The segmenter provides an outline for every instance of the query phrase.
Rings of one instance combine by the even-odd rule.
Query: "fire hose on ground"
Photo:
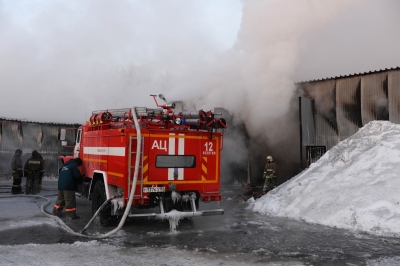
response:
[[[139,167],[140,157],[136,155],[135,168],[133,182],[130,193],[127,206],[121,219],[117,227],[109,232],[104,234],[98,235],[87,235],[83,234],[92,222],[101,211],[104,207],[108,203],[113,199],[111,198],[105,201],[99,208],[88,223],[80,232],[76,232],[69,227],[58,217],[54,215],[48,213],[43,209],[50,203],[49,199],[43,196],[35,195],[1,195],[0,198],[11,197],[28,197],[41,198],[46,200],[47,202],[40,207],[42,213],[47,216],[57,221],[60,225],[62,229],[71,234],[76,236],[89,238],[100,239],[106,238],[114,234],[120,230],[124,224],[129,213],[133,199],[134,193],[137,183],[138,171]],[[141,140],[141,133],[135,110],[132,107],[132,114],[134,121],[137,133],[137,149],[136,154],[140,154]]]

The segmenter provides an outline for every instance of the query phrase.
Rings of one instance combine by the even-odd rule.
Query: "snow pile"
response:
[[[400,162],[400,126],[386,121],[374,121],[367,124],[351,137],[339,143],[331,149],[319,160],[302,173],[288,181],[269,193],[255,201],[250,199],[248,209],[263,214],[291,218],[334,227],[364,231],[377,235],[392,236],[400,236],[400,196],[399,192],[400,184],[399,168]]]

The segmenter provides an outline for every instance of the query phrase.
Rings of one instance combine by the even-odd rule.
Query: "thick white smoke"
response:
[[[251,145],[254,153],[263,154],[274,149],[274,157],[283,160],[299,161],[296,156],[298,132],[297,117],[292,117],[298,108],[292,102],[295,90],[294,77],[304,39],[333,22],[339,15],[357,4],[360,0],[247,0],[203,0],[199,1],[163,0],[130,0],[110,1],[106,0],[66,1],[40,0],[0,1],[0,117],[45,122],[84,123],[94,110],[142,106],[155,107],[150,94],[164,94],[169,101],[183,100],[190,109],[212,109],[217,106],[227,109],[233,117],[235,123],[244,123],[248,133],[256,145]],[[238,150],[235,154],[235,160],[246,161],[248,144],[235,139]]]
[[[276,129],[282,125],[275,121],[287,113],[294,88],[292,77],[298,61],[301,38],[333,21],[339,13],[353,5],[357,1],[283,0],[223,1],[218,4],[213,1],[112,1],[20,1],[16,4],[0,1],[0,83],[2,94],[0,101],[3,117],[52,122],[82,123],[88,118],[92,110],[101,109],[153,105],[151,93],[163,93],[168,100],[182,100],[191,101],[196,109],[226,108],[238,120],[244,121],[251,136],[285,137],[284,131]],[[239,18],[241,6],[242,17],[235,20],[229,16],[234,14]],[[240,26],[231,24],[241,21]]]
[[[295,87],[292,77],[297,66],[301,42],[304,36],[322,28],[328,23],[333,21],[344,10],[355,5],[356,1],[351,2],[344,0],[335,1],[303,0],[290,0],[270,1],[256,0],[244,2],[241,25],[236,41],[232,49],[220,56],[218,60],[205,68],[200,69],[195,73],[200,76],[193,79],[195,83],[191,85],[194,89],[196,107],[211,106],[222,106],[229,110],[236,118],[244,122],[251,137],[261,137],[260,141],[264,141],[268,138],[277,140],[286,138],[293,133],[281,119],[288,111]],[[187,78],[189,84],[193,72]]]
[[[2,117],[48,122],[82,123],[89,118],[90,111],[102,109],[130,107],[134,105],[155,107],[150,94],[165,93],[166,89],[172,88],[183,73],[191,73],[194,66],[202,64],[216,58],[217,54],[232,45],[240,20],[240,1],[221,1],[218,5],[212,1],[187,1],[169,0],[140,1],[132,0],[110,1],[100,0],[76,1],[31,0],[11,1],[0,1],[0,83],[1,91],[0,104]],[[223,21],[228,21],[236,25],[225,25]],[[231,17],[233,13],[237,18],[237,22]],[[172,100],[167,93],[167,99]]]

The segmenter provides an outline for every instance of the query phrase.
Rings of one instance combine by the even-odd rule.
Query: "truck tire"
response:
[[[92,213],[95,213],[106,200],[105,186],[104,185],[103,181],[97,181],[95,184],[92,195]],[[111,203],[110,201],[103,209],[99,214],[100,221],[100,225],[103,226],[110,226],[115,225],[118,221],[117,216],[115,216],[111,215]]]

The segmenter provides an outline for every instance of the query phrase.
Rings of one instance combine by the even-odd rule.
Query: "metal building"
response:
[[[302,166],[305,167],[322,156],[324,152],[343,140],[357,132],[359,128],[374,120],[385,120],[395,123],[400,124],[400,67],[353,75],[297,83],[297,88],[302,95],[299,100],[300,123],[301,125],[300,133],[301,137],[301,156]],[[307,164],[304,164],[303,158],[306,158]]]
[[[69,148],[62,147],[58,139],[59,133],[61,128],[70,128],[75,130],[67,130],[67,139],[69,143],[74,143],[76,131],[75,129],[80,125],[76,124],[39,123],[35,122],[30,122],[0,118],[0,175],[4,176],[9,175],[11,176],[11,161],[16,149],[21,149],[23,152],[22,159],[23,165],[30,156],[33,150],[37,150],[46,162],[46,168],[45,166],[46,175],[58,175],[59,164],[58,155],[72,152]]]

